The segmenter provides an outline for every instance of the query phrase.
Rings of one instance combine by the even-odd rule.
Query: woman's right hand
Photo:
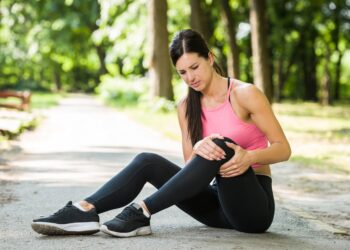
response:
[[[226,154],[223,149],[216,145],[212,140],[216,138],[223,139],[225,138],[219,134],[211,134],[211,135],[204,138],[196,143],[193,148],[193,153],[194,153],[208,160],[220,160],[225,159],[226,155]]]

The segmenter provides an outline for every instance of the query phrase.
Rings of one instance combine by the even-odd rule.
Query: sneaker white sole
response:
[[[100,224],[97,222],[88,222],[78,223],[60,224],[45,222],[33,222],[31,225],[33,230],[38,233],[40,234],[49,235],[61,235],[82,234],[93,234],[99,232],[100,228]]]
[[[151,227],[149,226],[141,227],[133,231],[129,232],[117,232],[109,230],[107,226],[106,225],[102,225],[100,228],[100,231],[113,236],[120,237],[128,237],[141,236],[148,235],[152,234]]]

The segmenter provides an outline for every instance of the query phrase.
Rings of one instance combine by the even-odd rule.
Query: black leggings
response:
[[[84,200],[95,206],[98,213],[122,207],[133,201],[147,181],[160,190],[143,200],[152,215],[173,205],[175,205],[200,222],[210,227],[228,228],[251,233],[261,233],[267,230],[272,222],[274,214],[274,200],[273,196],[271,178],[263,175],[256,175],[251,167],[243,174],[232,178],[224,178],[217,174],[221,165],[234,155],[234,151],[226,146],[223,140],[232,142],[232,140],[226,138],[212,140],[226,152],[226,159],[218,161],[210,161],[196,155],[185,167],[181,168],[160,156],[152,153],[142,153],[136,156],[130,164],[105,184],[95,193]],[[210,185],[211,180],[216,177],[216,185]]]

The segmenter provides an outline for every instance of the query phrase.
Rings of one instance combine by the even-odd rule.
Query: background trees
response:
[[[121,78],[134,79],[124,84],[135,84],[134,78],[146,78],[145,83],[154,95],[172,99],[174,91],[176,99],[179,79],[172,69],[168,69],[169,61],[165,52],[169,41],[177,30],[192,27],[203,33],[216,56],[219,63],[230,75],[261,86],[272,101],[290,99],[318,101],[326,105],[339,100],[350,100],[350,54],[349,50],[350,28],[350,0],[284,1],[266,0],[265,5],[261,5],[262,1],[224,0],[219,1],[179,0],[158,1],[132,0],[67,0],[63,1],[51,0],[30,0],[26,1],[2,0],[0,8],[0,88],[31,89],[52,91],[59,90],[93,92],[97,86],[106,81],[117,81]]]

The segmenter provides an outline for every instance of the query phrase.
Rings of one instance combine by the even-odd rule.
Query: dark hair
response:
[[[179,32],[175,35],[170,45],[169,50],[170,55],[173,65],[175,65],[179,58],[185,53],[197,53],[201,57],[208,59],[210,50],[204,39],[201,34],[191,29],[187,29]],[[198,141],[202,139],[202,125],[201,118],[202,112],[200,99],[202,94],[189,87],[188,92],[186,99],[186,111],[185,116],[186,116],[189,135],[192,145],[193,145]],[[221,75],[224,75],[221,69],[215,61],[213,66],[216,72]]]

